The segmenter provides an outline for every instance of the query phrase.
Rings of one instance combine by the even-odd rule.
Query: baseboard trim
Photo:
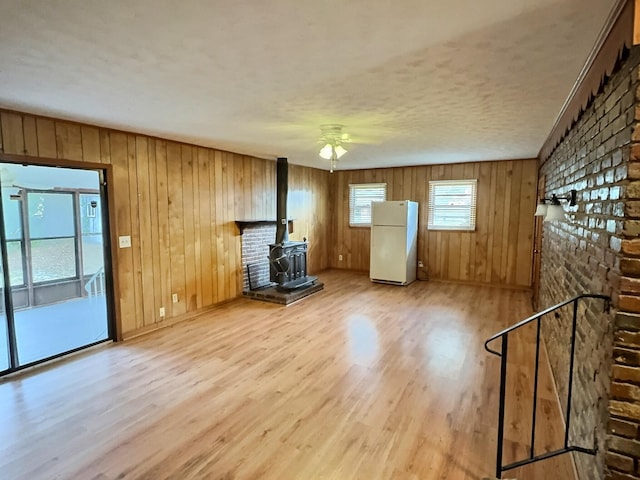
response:
[[[421,281],[427,281],[437,283],[456,284],[474,286],[478,286],[507,289],[533,292],[532,287],[530,286],[524,286],[507,284],[491,283],[478,282],[472,281],[455,280],[433,279],[434,278],[426,280],[418,280]]]
[[[143,336],[161,329],[169,327],[198,317],[211,312],[235,300],[242,298],[242,295],[207,307],[205,307],[192,312],[158,322],[152,325],[150,325],[124,333],[123,336],[122,341],[128,341],[138,337]]]

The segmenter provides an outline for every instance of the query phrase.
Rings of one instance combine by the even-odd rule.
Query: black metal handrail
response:
[[[505,329],[486,340],[484,344],[485,350],[490,353],[501,357],[500,387],[496,471],[496,478],[501,479],[503,472],[542,460],[573,451],[594,455],[597,451],[597,445],[592,449],[569,445],[569,438],[573,375],[578,306],[579,300],[588,298],[604,299],[604,311],[608,312],[610,304],[610,297],[599,294],[582,294],[541,311]],[[534,451],[537,404],[538,377],[539,367],[541,318],[557,309],[573,303],[573,313],[567,403],[564,443],[563,448],[536,456]],[[537,320],[536,337],[536,351],[533,398],[531,438],[530,453],[529,458],[502,466],[504,427],[508,342],[509,333]],[[502,337],[501,352],[489,348],[489,344]]]

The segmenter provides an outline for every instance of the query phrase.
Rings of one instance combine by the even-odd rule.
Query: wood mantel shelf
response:
[[[236,220],[235,222],[240,232],[240,235],[242,235],[245,229],[257,226],[266,225],[276,225],[278,221],[274,220],[263,220],[257,219],[255,220]],[[293,219],[289,219],[288,222],[289,232],[291,233],[292,229]]]

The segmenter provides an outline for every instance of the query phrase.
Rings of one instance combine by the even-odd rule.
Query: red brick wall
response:
[[[634,48],[621,64],[547,161],[542,164],[540,174],[546,175],[546,194],[565,194],[572,189],[579,191],[576,207],[565,206],[568,218],[565,222],[544,223],[543,235],[540,304],[541,309],[582,293],[601,293],[612,296],[614,309],[604,314],[601,301],[587,301],[579,311],[571,422],[571,443],[591,448],[595,437],[600,450],[595,458],[580,453],[574,456],[581,479],[639,479],[640,442],[637,437],[640,418],[640,316],[640,248],[634,239],[640,231],[640,206],[640,181],[637,188],[629,181],[638,171],[634,143],[640,136],[634,133],[637,121],[636,106],[640,104],[636,94],[639,84],[640,49]],[[558,318],[545,318],[543,332],[562,407],[566,409],[569,342],[571,311],[563,308]]]
[[[243,276],[243,291],[249,291],[249,280],[247,272],[247,264],[260,265],[260,268],[252,268],[252,284],[257,285],[269,284],[269,265],[268,261],[269,249],[269,244],[275,242],[276,228],[275,221],[273,224],[265,225],[258,224],[250,226],[244,229],[241,240],[241,252]]]

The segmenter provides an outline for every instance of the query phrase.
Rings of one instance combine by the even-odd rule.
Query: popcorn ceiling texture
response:
[[[639,209],[635,209],[640,191],[634,178],[640,178],[640,150],[636,111],[640,102],[636,95],[640,76],[640,48],[634,47],[617,72],[607,80],[604,87],[540,170],[546,177],[546,194],[566,194],[571,188],[578,191],[577,206],[566,208],[569,219],[564,222],[544,223],[542,255],[540,310],[582,293],[603,293],[612,297],[614,309],[604,314],[602,300],[591,300],[580,306],[578,319],[571,422],[571,444],[591,448],[596,439],[599,449],[596,459],[584,454],[574,454],[581,480],[593,479],[626,480],[640,478],[639,406],[640,394],[640,273],[637,243]],[[543,321],[543,332],[562,408],[566,410],[568,377],[569,344],[572,310],[565,307],[558,318],[551,316]]]
[[[265,3],[245,0],[230,2],[150,0],[74,1],[33,1],[0,3],[0,106],[194,143],[264,157],[287,156],[292,163],[328,169],[329,164],[319,160],[317,146],[321,123],[343,123],[354,142],[340,163],[342,169],[536,157],[615,0],[494,0],[370,2],[364,0],[309,2],[286,0]]]

